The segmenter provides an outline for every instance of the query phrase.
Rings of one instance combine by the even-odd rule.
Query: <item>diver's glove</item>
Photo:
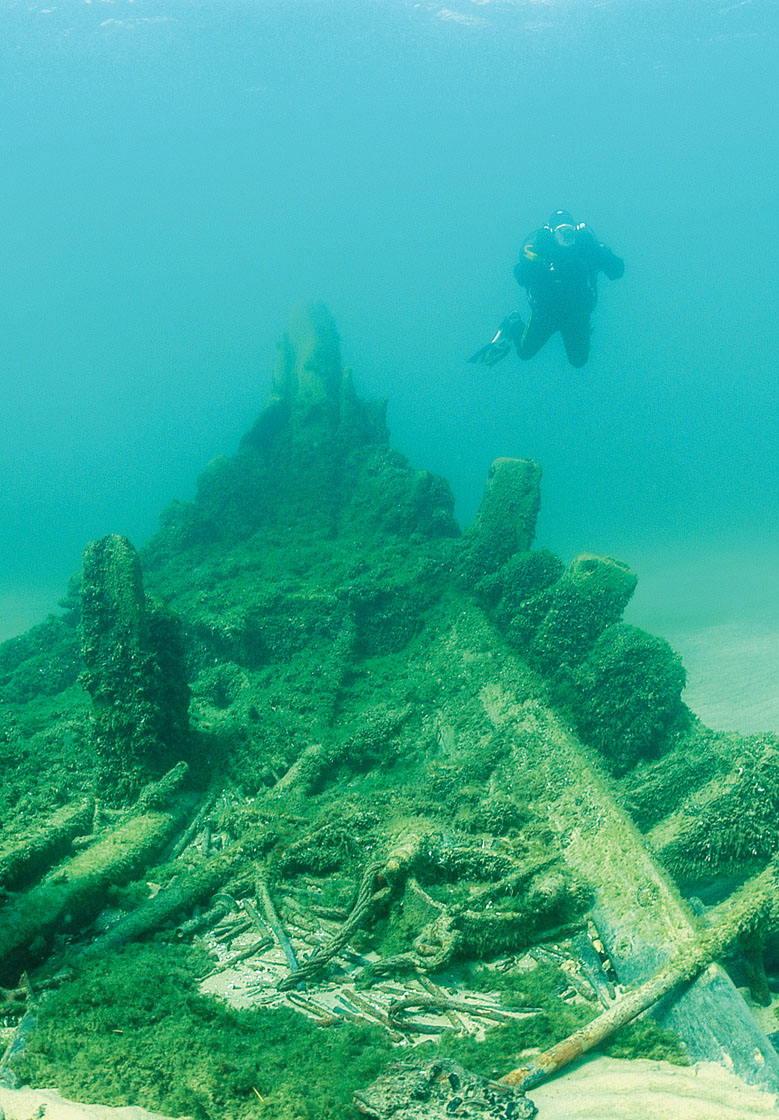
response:
[[[469,363],[476,363],[489,366],[493,366],[505,358],[524,329],[524,324],[518,311],[512,311],[502,322],[492,340],[468,359]]]

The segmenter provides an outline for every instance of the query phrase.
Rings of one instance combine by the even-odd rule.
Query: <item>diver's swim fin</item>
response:
[[[508,354],[512,347],[516,338],[520,335],[524,327],[521,317],[518,312],[514,311],[503,320],[491,341],[479,350],[467,360],[471,363],[494,366]]]

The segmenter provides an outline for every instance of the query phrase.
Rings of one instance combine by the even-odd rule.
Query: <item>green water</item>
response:
[[[705,714],[722,693],[715,661],[733,685],[718,721],[777,726],[775,680],[779,626],[773,559],[777,547],[776,209],[776,65],[779,13],[773,0],[610,0],[452,0],[452,4],[398,0],[53,0],[52,5],[0,0],[0,129],[5,157],[0,192],[0,355],[4,408],[0,477],[0,637],[19,632],[54,607],[88,540],[113,530],[143,543],[172,497],[190,498],[197,474],[214,455],[231,452],[267,395],[275,341],[298,298],[322,298],[332,307],[361,393],[388,397],[393,442],[413,461],[449,478],[462,524],[473,518],[490,461],[498,455],[534,456],[545,468],[538,541],[568,558],[585,549],[622,556],[642,575],[633,611],[641,624],[677,640],[690,668],[690,700]],[[569,207],[627,261],[624,281],[602,281],[590,362],[581,372],[568,367],[558,338],[527,366],[511,358],[490,372],[464,362],[508,310],[525,304],[511,274],[523,237],[557,206]]]

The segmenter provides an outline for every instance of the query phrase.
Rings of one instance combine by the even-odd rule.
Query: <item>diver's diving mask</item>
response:
[[[553,228],[553,235],[558,246],[562,248],[571,248],[575,245],[576,237],[576,227],[572,224],[566,223],[562,223]]]

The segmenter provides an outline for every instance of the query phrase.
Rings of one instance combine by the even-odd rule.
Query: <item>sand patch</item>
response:
[[[623,1060],[595,1057],[578,1064],[548,1083],[532,1091],[530,1097],[538,1108],[538,1120],[755,1120],[759,1117],[778,1117],[777,1097],[746,1085],[738,1078],[721,1067],[706,1062],[687,1068],[643,1060]],[[11,1089],[0,1088],[0,1105],[7,1120],[136,1120],[167,1120],[160,1114],[134,1106],[116,1107],[78,1103],[66,1100],[55,1090]]]
[[[716,729],[735,731],[745,734],[779,729],[779,690],[776,683],[779,678],[779,630],[762,627],[758,624],[729,623],[693,631],[669,632],[667,636],[672,646],[682,655],[689,679],[683,699],[706,724]]]
[[[701,1063],[688,1067],[680,1067],[661,1062],[594,1057],[578,1064],[551,1081],[531,1091],[529,1095],[538,1108],[538,1120],[750,1120],[754,1118],[779,1115],[776,1096],[747,1085],[726,1069],[712,1063]]]
[[[95,1104],[81,1104],[64,1099],[56,1089],[37,1090],[28,1088],[11,1089],[0,1087],[0,1106],[7,1120],[100,1120],[167,1120],[160,1114],[133,1106],[111,1107]]]

